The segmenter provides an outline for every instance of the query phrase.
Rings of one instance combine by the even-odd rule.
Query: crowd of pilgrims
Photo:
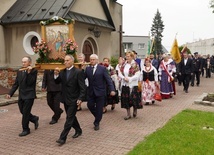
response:
[[[47,101],[48,105],[54,113],[49,124],[56,124],[64,111],[60,107],[60,102],[64,103],[64,107],[66,114],[66,119],[63,130],[60,135],[60,137],[56,142],[60,145],[66,144],[65,143],[69,132],[72,126],[75,130],[75,134],[71,138],[76,138],[82,135],[82,130],[76,116],[76,111],[81,110],[81,104],[85,99],[88,108],[95,118],[93,123],[95,131],[99,130],[100,121],[102,120],[103,113],[107,113],[107,106],[111,104],[111,110],[114,110],[116,104],[120,103],[120,106],[126,110],[125,121],[137,116],[137,110],[143,108],[143,105],[155,104],[156,101],[172,98],[176,93],[175,81],[177,81],[179,85],[183,85],[184,93],[188,93],[189,86],[200,86],[200,76],[205,76],[206,78],[210,78],[213,71],[214,61],[214,56],[210,57],[209,55],[202,57],[196,51],[193,55],[189,55],[185,52],[182,52],[182,58],[180,62],[175,63],[171,56],[167,54],[162,54],[156,58],[152,52],[146,59],[138,59],[136,51],[129,51],[125,53],[125,57],[118,57],[118,63],[115,68],[110,63],[110,58],[103,58],[103,61],[99,63],[99,57],[95,54],[90,55],[90,64],[85,63],[85,56],[82,52],[77,56],[78,62],[82,65],[81,70],[74,67],[74,57],[71,55],[65,55],[64,62],[66,68],[60,71],[58,67],[53,70],[45,70],[42,83],[42,91],[47,91]],[[30,65],[32,61],[30,57],[26,56],[22,58],[23,69],[17,72],[16,80],[10,91],[6,96],[7,99],[10,99],[19,87],[19,98],[18,103],[20,111],[22,115],[22,125],[23,131],[18,135],[21,137],[30,134],[29,122],[33,122],[36,130],[39,125],[39,117],[31,113],[31,109],[33,105],[36,94],[35,85],[36,87],[37,70]]]
[[[185,94],[189,92],[188,91],[189,85],[194,86],[194,85],[199,86],[200,84],[200,76],[204,76],[207,78],[211,78],[212,66],[214,66],[214,58],[209,55],[202,57],[196,51],[193,55],[185,53],[182,53],[182,59],[180,63],[175,63],[170,54],[163,54],[156,58],[152,52],[147,58],[143,59],[138,58],[136,51],[129,51],[125,53],[125,57],[118,57],[118,63],[114,69],[110,63],[110,58],[103,58],[103,62],[98,64],[105,66],[113,82],[116,92],[115,96],[108,95],[110,93],[107,88],[106,97],[106,103],[103,108],[103,113],[107,113],[107,106],[111,104],[111,110],[115,110],[115,104],[121,103],[121,108],[125,108],[127,112],[127,116],[123,118],[126,120],[137,116],[137,109],[142,109],[144,105],[155,104],[155,96],[157,93],[160,94],[162,99],[168,99],[173,97],[173,95],[176,95],[176,91],[175,82],[178,82],[178,85],[183,85]],[[131,108],[133,108],[133,113],[131,116]],[[81,110],[81,107],[78,107],[78,110]]]

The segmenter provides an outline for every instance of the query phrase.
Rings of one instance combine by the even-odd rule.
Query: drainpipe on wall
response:
[[[123,57],[124,53],[123,52],[123,41],[122,37],[123,39],[123,34],[124,32],[122,28],[122,25],[120,25],[119,30],[119,36],[120,34],[119,39],[119,45],[120,43],[119,48],[119,53],[120,51],[119,56],[122,57]]]
[[[5,46],[4,31],[4,29],[2,25],[0,25],[0,67],[3,68],[1,67],[6,67],[6,61]]]

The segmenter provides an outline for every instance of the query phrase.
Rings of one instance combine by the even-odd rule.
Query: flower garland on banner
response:
[[[50,19],[46,21],[42,21],[41,20],[40,25],[48,25],[55,22],[58,22],[62,24],[69,24],[74,22],[74,20],[72,19],[64,19],[58,16],[55,16]]]

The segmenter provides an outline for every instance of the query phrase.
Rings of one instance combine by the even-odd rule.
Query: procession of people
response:
[[[193,56],[189,57],[188,53],[182,53],[182,60],[178,64],[173,60],[169,54],[163,54],[160,59],[156,59],[153,53],[143,60],[137,58],[137,53],[134,51],[129,51],[125,53],[125,57],[118,57],[118,63],[115,68],[111,65],[110,58],[105,57],[100,64],[98,55],[94,54],[90,55],[90,62],[84,65],[81,69],[74,66],[74,57],[71,55],[66,55],[64,59],[65,69],[61,70],[58,67],[53,70],[45,70],[44,73],[42,85],[42,91],[47,91],[47,104],[53,112],[50,123],[52,125],[57,123],[63,112],[65,110],[66,118],[64,127],[57,141],[56,142],[60,145],[66,144],[67,136],[73,126],[75,132],[72,138],[76,138],[82,135],[83,130],[81,127],[76,115],[77,111],[80,111],[82,102],[86,102],[88,109],[94,117],[92,121],[94,130],[96,131],[100,130],[103,114],[107,112],[107,106],[111,104],[111,110],[119,108],[118,104],[120,103],[120,107],[126,110],[124,117],[126,121],[137,117],[137,111],[143,109],[143,105],[155,104],[163,99],[173,99],[173,95],[176,95],[176,80],[179,86],[183,84],[183,89],[185,93],[189,93],[189,86],[200,86],[200,76],[206,75],[206,78],[210,78],[214,59],[208,55],[206,58],[202,58],[196,51]],[[19,97],[18,104],[22,117],[22,132],[18,135],[21,137],[30,134],[29,122],[34,123],[36,130],[39,126],[39,117],[31,113],[31,112],[36,94],[35,86],[36,88],[37,70],[31,67],[32,62],[31,57],[25,56],[22,60],[22,66],[23,70],[18,70],[15,82],[6,98],[10,99],[19,87]],[[79,62],[85,63],[85,57],[83,53],[79,53],[78,58]],[[60,104],[64,106],[64,110],[60,109]],[[202,71],[206,71],[202,75]],[[159,95],[158,99],[155,97]]]

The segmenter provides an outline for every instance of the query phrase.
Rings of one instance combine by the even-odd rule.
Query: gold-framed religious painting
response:
[[[39,55],[38,59],[36,61],[36,65],[35,67],[39,69],[53,69],[57,66],[61,68],[65,68],[64,64],[64,58],[66,54],[71,54],[74,58],[75,65],[79,68],[81,68],[82,64],[77,63],[77,56],[76,54],[78,47],[77,43],[75,42],[74,35],[74,20],[70,19],[64,19],[60,17],[56,16],[54,16],[54,17],[46,21],[40,21],[42,38],[40,42],[37,42],[35,47],[33,47],[33,49],[34,53]]]
[[[64,19],[60,17],[56,16],[54,16],[54,17],[46,21],[42,21],[40,22],[41,28],[42,37],[45,42],[46,42],[47,46],[50,50],[49,54],[48,52],[48,56],[49,60],[52,60],[58,62],[62,61],[67,53],[66,52],[66,44],[69,40],[71,43],[75,43],[74,34],[73,36],[74,30],[74,20],[70,19]],[[77,46],[75,46],[76,48],[74,49],[76,53],[76,50]]]

